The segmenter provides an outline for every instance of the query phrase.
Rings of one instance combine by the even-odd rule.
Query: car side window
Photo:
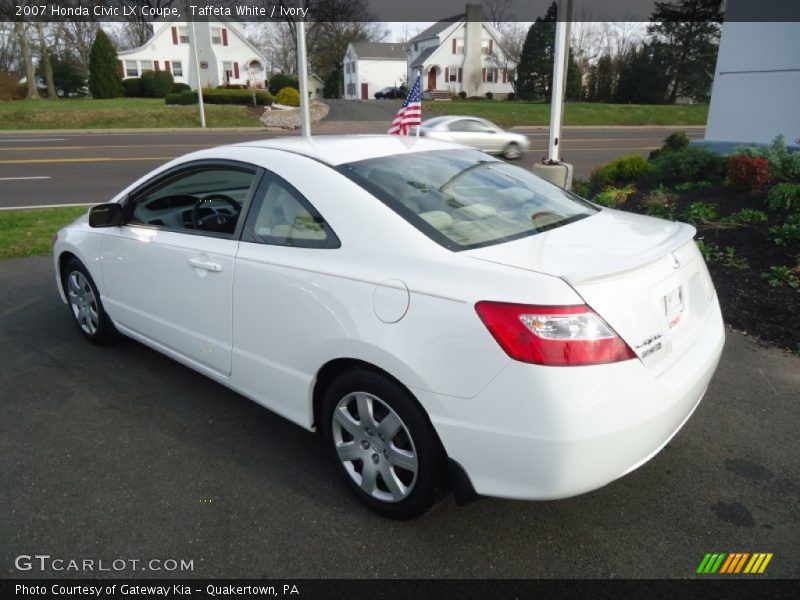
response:
[[[242,241],[281,246],[327,249],[337,248],[341,245],[338,238],[324,219],[308,201],[294,188],[287,182],[274,175],[267,175],[263,179],[253,198],[243,229]]]
[[[154,188],[150,188],[132,197],[127,208],[127,224],[142,225],[228,237],[233,236],[244,204],[255,176],[254,170],[229,166],[203,165],[183,170],[164,180]]]
[[[476,133],[485,133],[491,131],[491,129],[479,121],[473,120],[461,120],[451,123],[449,127],[450,131]]]

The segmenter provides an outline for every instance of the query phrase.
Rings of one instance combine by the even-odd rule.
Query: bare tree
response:
[[[20,52],[17,47],[17,38],[14,34],[14,29],[13,24],[9,21],[0,21],[0,72],[15,73],[18,69]]]
[[[500,52],[494,52],[492,56],[493,63],[499,68],[507,70],[508,80],[516,93],[516,87],[515,66],[519,64],[520,59],[527,32],[527,28],[525,23],[515,22],[501,22],[496,27],[500,33],[501,39],[499,40]]]
[[[296,52],[292,29],[287,22],[269,22],[256,24],[248,29],[248,37],[252,43],[262,50],[267,59],[270,72],[294,73],[296,69]]]
[[[33,100],[40,99],[37,88],[35,70],[33,64],[33,59],[28,33],[29,25],[21,22],[14,22],[14,30],[17,41],[22,53],[24,70],[27,83],[27,98]]]
[[[64,48],[68,48],[75,53],[81,68],[84,76],[88,78],[89,72],[89,58],[92,44],[94,40],[98,25],[94,22],[68,21],[60,24],[58,33],[60,37],[60,41]]]
[[[55,86],[53,71],[51,60],[51,48],[47,41],[43,22],[36,22],[35,25],[39,43],[40,60],[47,88],[48,98],[57,99],[58,97]]]
[[[496,27],[498,27],[507,20],[513,19],[513,15],[509,13],[509,10],[512,0],[483,0],[483,10],[484,20],[490,22]]]
[[[153,26],[147,17],[142,16],[142,8],[149,8],[156,9],[167,8],[177,3],[176,0],[138,0],[139,9],[134,14],[126,16],[125,20],[118,39],[124,48],[132,48],[145,45],[155,32]]]

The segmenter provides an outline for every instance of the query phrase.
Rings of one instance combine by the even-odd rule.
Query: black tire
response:
[[[518,144],[514,142],[510,143],[504,148],[503,153],[504,158],[511,160],[516,160],[520,158],[522,154],[521,150]]]
[[[74,321],[80,332],[88,341],[100,345],[107,345],[112,343],[118,338],[118,334],[102,305],[99,292],[89,272],[81,261],[76,258],[71,258],[66,264],[62,273],[62,283],[69,309]],[[81,312],[82,306],[90,311],[89,322],[80,316],[86,314]]]
[[[367,507],[386,517],[405,520],[419,516],[431,509],[444,494],[447,483],[446,459],[442,446],[425,413],[408,391],[388,377],[368,369],[359,368],[347,371],[337,377],[326,389],[321,410],[321,428],[327,450],[340,476],[350,491]],[[340,458],[336,446],[341,442],[341,433],[334,434],[335,427],[340,433],[344,428],[334,423],[334,413],[341,402],[356,402],[355,393],[362,393],[375,398],[375,418],[380,417],[379,411],[384,411],[385,420],[389,408],[401,419],[402,428],[397,435],[386,442],[384,454],[403,447],[411,447],[410,453],[416,456],[416,473],[410,478],[411,472],[391,465],[391,454],[387,454],[383,464],[375,463],[374,470],[395,469],[391,472],[405,479],[407,495],[399,500],[380,499],[364,491],[354,478],[360,465],[362,474],[366,463],[380,452],[375,446],[367,450],[361,446],[367,438],[352,437],[351,441],[358,444],[359,451],[372,454],[363,460],[352,461],[348,467]],[[380,472],[377,476],[375,493],[392,494]],[[372,436],[373,444],[382,442]],[[379,427],[385,422],[379,421]],[[384,460],[383,455],[377,460]]]

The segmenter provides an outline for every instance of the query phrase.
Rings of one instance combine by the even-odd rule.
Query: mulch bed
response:
[[[735,248],[735,258],[745,258],[749,264],[747,268],[739,269],[725,265],[722,258],[711,259],[708,264],[720,301],[726,323],[767,343],[777,345],[795,353],[800,353],[800,290],[789,287],[772,287],[761,275],[774,265],[798,266],[800,259],[800,242],[785,247],[777,246],[768,236],[769,228],[784,223],[789,213],[782,211],[771,211],[764,202],[765,192],[755,193],[735,191],[721,186],[705,190],[694,190],[680,194],[676,202],[675,215],[681,215],[692,202],[712,203],[717,206],[720,219],[746,208],[762,210],[770,217],[767,223],[755,225],[733,225],[716,221],[712,223],[695,223],[698,230],[696,239],[715,245],[722,251],[727,247]],[[649,190],[643,188],[627,200],[619,209],[640,213],[647,213],[640,201]]]

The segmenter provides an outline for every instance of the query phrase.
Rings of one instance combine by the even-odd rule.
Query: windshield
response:
[[[387,156],[341,165],[338,170],[369,191],[433,240],[452,250],[463,250],[509,241],[558,227],[595,213],[598,209],[576,196],[538,178],[528,171],[475,150],[439,150],[395,156]]]

